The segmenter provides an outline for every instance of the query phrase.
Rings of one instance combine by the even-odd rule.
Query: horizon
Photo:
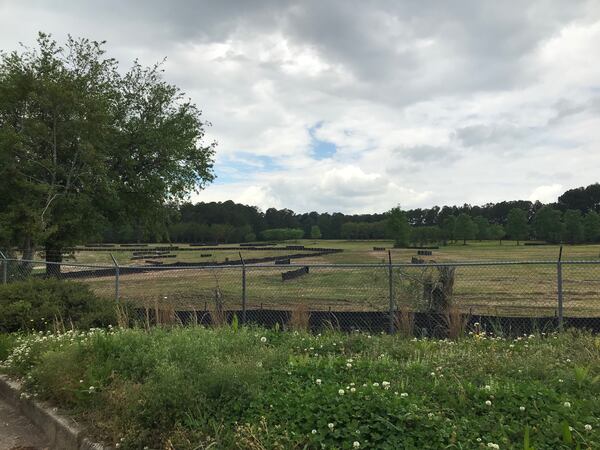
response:
[[[204,119],[212,122],[205,141],[218,140],[215,169],[217,179],[199,194],[191,194],[191,202],[226,201],[298,211],[339,211],[345,214],[362,214],[388,210],[398,204],[407,210],[435,205],[482,204],[516,198],[552,203],[564,191],[596,182],[600,158],[600,95],[598,51],[600,47],[600,3],[531,2],[525,8],[519,3],[441,2],[433,9],[414,3],[282,2],[229,2],[218,4],[179,1],[166,5],[161,2],[109,2],[95,6],[67,0],[57,4],[0,2],[0,47],[8,52],[33,43],[39,30],[51,33],[60,44],[70,35],[106,41],[107,55],[118,59],[123,70],[136,58],[146,66],[164,59],[165,79],[181,88],[203,112]]]

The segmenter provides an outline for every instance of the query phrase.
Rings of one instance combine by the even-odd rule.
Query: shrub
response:
[[[0,286],[0,331],[9,332],[28,330],[43,331],[57,326],[87,328],[105,326],[116,323],[115,305],[110,302],[99,298],[85,285],[75,282],[52,279],[39,279],[12,283]]]

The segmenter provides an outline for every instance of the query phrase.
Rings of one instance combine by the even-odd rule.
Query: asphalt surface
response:
[[[49,450],[48,443],[42,432],[24,417],[21,415],[0,397],[0,450]]]

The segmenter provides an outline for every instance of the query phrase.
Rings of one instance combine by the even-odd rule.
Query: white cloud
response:
[[[600,75],[600,2],[532,1],[523,6],[522,2],[440,2],[428,7],[416,2],[310,1],[213,2],[177,0],[168,3],[151,0],[141,3],[110,0],[93,7],[84,2],[64,0],[50,6],[43,2],[0,2],[0,49],[15,49],[19,40],[31,44],[38,30],[50,31],[61,41],[68,33],[108,41],[107,50],[125,65],[136,56],[146,65],[167,57],[165,78],[182,87],[213,124],[207,136],[219,142],[217,157],[222,180],[193,198],[204,200],[233,200],[262,206],[288,207],[299,211],[381,212],[399,203],[406,207],[470,203],[529,198],[554,201],[561,190],[596,182],[600,158],[600,89],[596,86]],[[325,160],[316,160],[310,130],[318,124],[314,138],[335,144],[337,151]]]
[[[531,202],[539,201],[543,203],[549,203],[556,202],[559,195],[563,193],[565,189],[562,184],[554,184],[550,185],[545,185],[536,187],[532,192],[528,198]]]

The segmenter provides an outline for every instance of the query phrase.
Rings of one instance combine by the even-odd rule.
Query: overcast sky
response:
[[[600,1],[408,1],[324,0],[296,2],[239,0],[235,1],[14,1],[0,0],[0,49],[15,50],[19,42],[32,43],[38,31],[47,31],[63,42],[67,34],[107,41],[107,49],[126,69],[135,58],[148,65],[167,57],[165,78],[181,87],[201,108],[211,123],[210,139],[217,139],[216,182],[192,198],[205,201],[229,199],[262,207],[287,207],[297,211],[382,212],[398,204],[406,208],[519,199],[553,201],[566,189],[600,181]]]

